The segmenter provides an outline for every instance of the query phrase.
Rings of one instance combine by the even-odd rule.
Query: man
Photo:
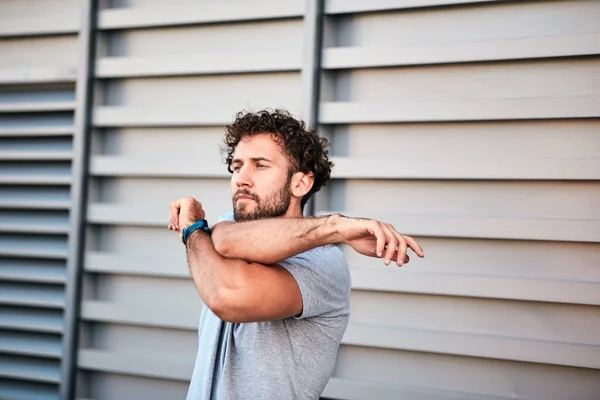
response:
[[[240,114],[228,128],[225,138],[228,170],[232,173],[233,215],[225,215],[210,231],[201,203],[190,197],[171,202],[169,229],[177,230],[186,246],[188,263],[194,283],[205,306],[199,324],[199,348],[187,399],[318,399],[333,372],[338,350],[349,319],[350,275],[342,253],[336,244],[345,243],[364,255],[383,258],[386,266],[394,259],[399,266],[408,261],[407,246],[423,257],[422,249],[412,238],[399,234],[391,225],[372,220],[333,215],[321,218],[303,218],[302,210],[309,198],[329,181],[332,164],[328,159],[327,142],[284,110]]]

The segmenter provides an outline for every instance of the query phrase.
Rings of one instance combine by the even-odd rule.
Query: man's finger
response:
[[[403,263],[402,265],[397,265],[400,267],[401,267],[406,264],[410,261],[410,258],[407,254],[404,258]],[[396,259],[397,259],[399,255],[397,250],[393,258]]]
[[[170,227],[171,227],[176,230],[178,229],[179,214],[180,212],[181,204],[180,200],[176,200],[172,202],[171,202],[169,207],[170,213],[170,219],[169,223]]]
[[[384,259],[384,263],[388,266],[391,261],[396,251],[398,244],[398,240],[394,234],[386,224],[380,224],[386,236],[386,245],[387,247],[385,251]]]
[[[370,227],[368,231],[374,235],[376,239],[376,253],[377,257],[382,257],[385,246],[386,240],[384,232],[380,225],[377,221],[369,221]]]
[[[409,236],[403,235],[408,245],[418,256],[422,258],[425,256],[423,250],[420,245],[419,245],[415,239]]]
[[[395,229],[391,224],[387,225],[394,235],[395,235],[398,242],[398,250],[397,257],[395,258],[398,266],[401,266],[404,262],[405,257],[407,253],[407,243],[404,237],[398,232]]]

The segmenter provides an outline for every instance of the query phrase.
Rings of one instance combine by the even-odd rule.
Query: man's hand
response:
[[[366,256],[382,258],[387,266],[394,259],[399,267],[406,263],[410,260],[406,249],[411,248],[420,258],[424,257],[423,249],[420,246],[412,237],[400,234],[391,224],[387,224],[376,220],[360,218],[351,218],[339,215],[335,215],[333,220],[336,226],[337,231],[345,243],[352,247],[355,251]]]
[[[177,231],[181,235],[182,230],[188,227],[194,223],[205,218],[205,213],[200,202],[192,197],[185,197],[171,202],[169,208],[170,212],[170,216],[168,229]]]

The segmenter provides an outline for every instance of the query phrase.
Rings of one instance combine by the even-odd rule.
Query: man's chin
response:
[[[248,221],[255,219],[255,211],[244,206],[240,207],[239,206],[235,208],[234,213],[234,217],[237,222]]]

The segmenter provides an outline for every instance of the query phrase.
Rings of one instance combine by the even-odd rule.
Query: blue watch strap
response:
[[[182,240],[185,246],[186,244],[187,246],[187,240],[190,235],[195,231],[199,229],[201,229],[209,234],[211,233],[208,223],[205,219],[203,219],[198,221],[186,228],[183,228],[182,233]]]

